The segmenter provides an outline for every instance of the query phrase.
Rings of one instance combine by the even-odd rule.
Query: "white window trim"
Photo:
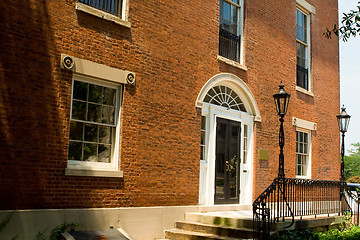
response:
[[[306,165],[306,174],[304,175],[296,175],[296,178],[309,179],[311,179],[311,151],[312,147],[311,140],[311,131],[304,129],[298,128],[297,127],[296,132],[300,132],[307,133],[308,139],[307,138],[308,152],[308,157]],[[296,161],[295,163],[295,168],[296,166]],[[296,173],[296,168],[295,171]]]
[[[313,122],[294,117],[292,117],[292,124],[295,128],[295,132],[296,131],[307,133],[308,133],[308,152],[309,152],[308,156],[308,160],[306,172],[306,176],[302,176],[296,175],[296,178],[311,179],[312,153],[312,131],[316,131],[317,129],[317,124]],[[295,167],[296,167],[296,161],[295,163]],[[296,173],[296,169],[295,168],[295,173]]]
[[[298,8],[299,8],[306,12],[308,13],[306,14],[315,14],[316,12],[316,10],[314,6],[313,6],[305,0],[296,0],[297,9]]]
[[[131,24],[128,20],[126,12],[127,12],[127,2],[128,1],[124,0],[122,2],[122,8],[121,17],[103,11],[88,5],[78,2],[76,2],[76,7],[75,5],[76,10],[84,12],[103,19],[107,20],[125,27],[130,28],[131,28]]]
[[[306,63],[305,63],[308,70],[308,90],[304,89],[296,84],[297,90],[304,93],[312,93],[312,76],[311,71],[312,73],[311,60],[311,36],[310,38],[311,32],[311,12],[307,10],[308,9],[301,6],[297,4],[297,10],[298,10],[307,16],[306,19],[306,33],[307,43],[305,43],[297,39],[295,41],[305,45],[306,47]],[[302,91],[298,89],[303,89],[303,91]]]
[[[72,85],[74,84],[74,80],[78,80],[83,82],[99,84],[105,86],[113,87],[117,88],[117,95],[116,112],[118,113],[115,117],[116,124],[115,129],[115,135],[112,152],[111,162],[109,163],[89,162],[83,161],[67,160],[67,168],[65,171],[65,175],[88,176],[116,177],[122,177],[123,173],[119,171],[120,133],[120,123],[122,95],[122,85],[118,84],[115,84],[111,82],[74,74],[73,77]],[[73,91],[72,93],[71,96],[71,108],[70,117],[72,112]],[[98,171],[98,173],[91,173],[91,171]],[[72,87],[72,92],[73,90],[73,85]]]

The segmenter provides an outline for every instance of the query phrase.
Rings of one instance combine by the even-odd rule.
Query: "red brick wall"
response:
[[[318,130],[312,140],[313,178],[338,179],[339,140],[335,117],[339,108],[338,41],[325,39],[322,34],[327,25],[337,21],[337,2],[310,1],[316,8],[316,14],[312,21],[312,69],[314,98],[295,92],[296,68],[295,35],[295,1],[246,1],[245,10],[244,47],[247,72],[218,61],[218,1],[195,0],[190,3],[182,1],[149,1],[129,0],[129,20],[132,25],[130,29],[75,10],[75,0],[27,1],[0,2],[0,38],[0,136],[2,140],[0,147],[0,209],[103,207],[111,207],[198,204],[199,174],[200,111],[195,108],[195,101],[203,85],[213,76],[221,72],[233,73],[245,81],[254,94],[260,109],[262,122],[255,125],[256,138],[254,166],[255,170],[254,183],[256,195],[268,185],[277,174],[278,134],[278,122],[272,98],[281,79],[285,84],[286,89],[292,96],[285,124],[286,138],[285,154],[286,175],[295,176],[295,133],[291,125],[291,115],[318,123]],[[121,130],[120,168],[124,173],[123,179],[65,176],[64,171],[67,165],[67,151],[71,97],[72,73],[59,69],[60,53],[64,53],[113,67],[137,72],[136,87],[125,86],[122,109]],[[256,154],[259,148],[269,150],[270,160],[264,164],[260,162]]]

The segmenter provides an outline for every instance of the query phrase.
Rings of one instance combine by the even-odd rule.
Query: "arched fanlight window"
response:
[[[211,88],[206,95],[203,101],[212,104],[227,108],[228,109],[232,109],[240,111],[246,112],[246,110],[244,104],[241,100],[237,93],[232,90],[231,88],[224,86],[216,86],[212,88]]]

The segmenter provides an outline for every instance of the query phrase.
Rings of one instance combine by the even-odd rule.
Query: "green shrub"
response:
[[[317,235],[319,240],[356,240],[360,239],[360,227],[357,227],[353,226],[351,227],[346,229],[340,230],[336,229],[330,230],[326,232],[319,232],[315,234]]]
[[[280,240],[319,240],[319,239],[318,235],[313,232],[312,231],[307,229],[303,229],[303,230],[284,231],[279,233],[278,237],[275,239]]]

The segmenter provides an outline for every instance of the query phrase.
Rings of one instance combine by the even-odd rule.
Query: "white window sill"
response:
[[[87,5],[82,3],[77,2],[76,5],[76,9],[79,11],[81,11],[95,16],[112,22],[128,28],[130,28],[131,27],[131,23],[122,19],[121,18],[105,12]]]
[[[310,179],[310,178],[306,176],[302,176],[296,175],[297,180],[298,179],[302,179],[307,180],[305,179]]]
[[[65,171],[65,175],[68,176],[75,176],[94,177],[105,177],[118,178],[122,178],[123,176],[123,172],[121,171],[114,171],[100,170],[78,169],[70,168],[66,168]]]
[[[247,67],[243,65],[238,62],[231,60],[222,56],[218,55],[217,57],[217,61],[218,60],[225,63],[238,68],[243,70],[247,71]]]
[[[297,91],[310,96],[313,97],[314,97],[314,94],[311,92],[310,92],[307,90],[298,86],[296,86],[296,91]]]

